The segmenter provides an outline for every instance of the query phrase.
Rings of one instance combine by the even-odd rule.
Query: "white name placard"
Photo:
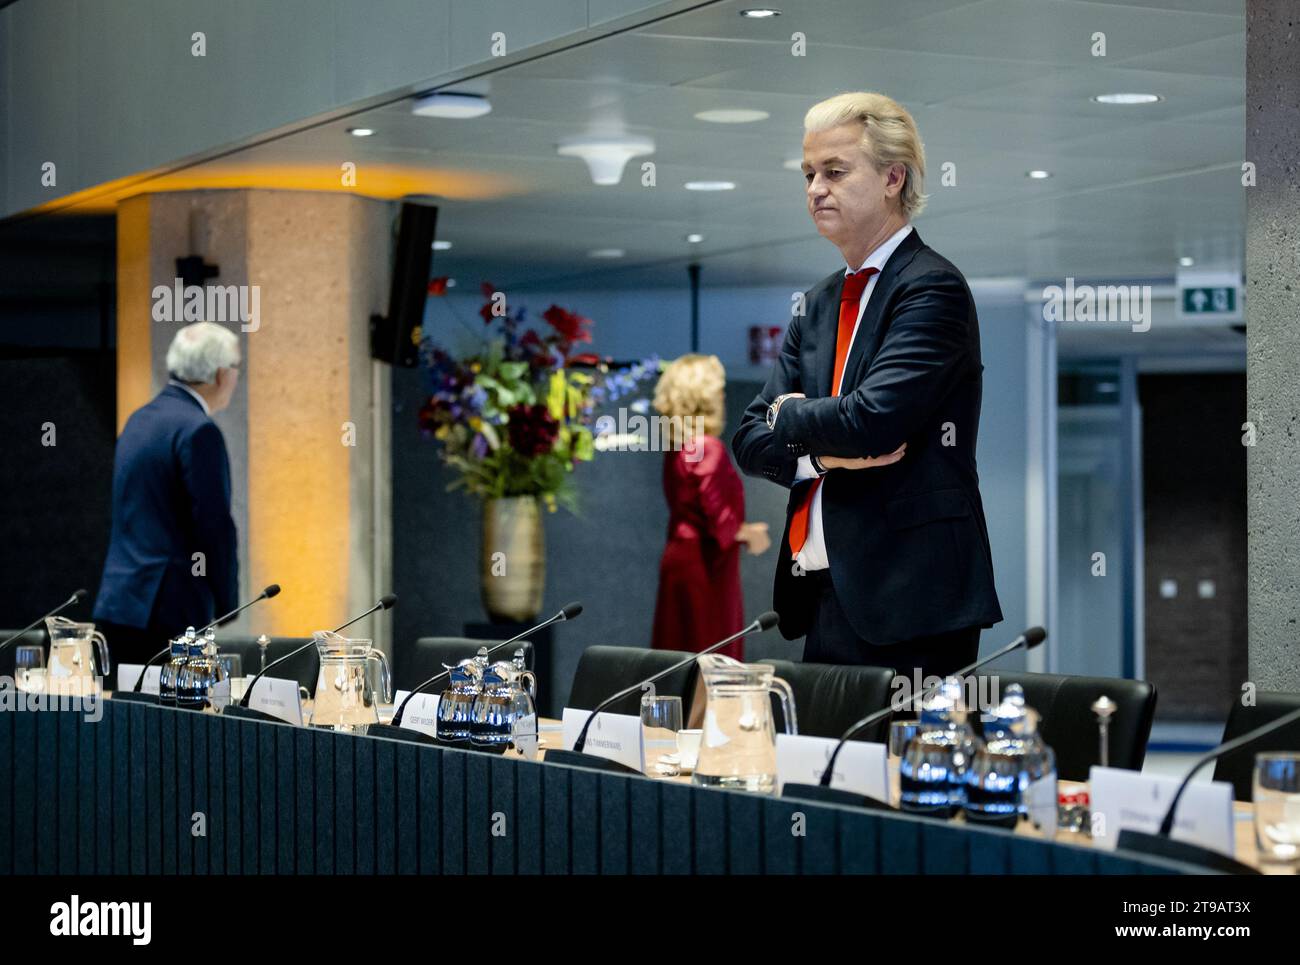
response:
[[[422,692],[413,697],[404,709],[400,727],[424,733],[432,737],[436,737],[437,714],[439,695]],[[398,690],[395,695],[393,704],[394,710],[400,708],[409,695],[410,691]]]
[[[888,751],[884,744],[867,742],[847,741],[838,755],[831,781],[832,788],[851,791],[889,804]],[[776,746],[778,795],[786,783],[818,785],[839,740],[812,736],[778,734]]]
[[[644,773],[644,756],[642,726],[639,716],[612,714],[601,712],[588,731],[583,751],[591,755],[613,760]],[[588,711],[569,708],[564,708],[562,715],[562,748],[572,750],[582,729],[590,715]]]
[[[1115,849],[1121,828],[1156,834],[1181,781],[1178,777],[1151,775],[1121,769],[1093,766],[1089,775],[1093,841],[1105,849]],[[1192,782],[1183,794],[1176,811],[1172,837],[1231,856],[1234,852],[1233,792],[1231,784],[1223,782]]]
[[[122,692],[133,691],[143,669],[143,665],[135,664],[120,664],[117,669],[117,691]],[[144,681],[141,687],[141,692],[155,695],[159,694],[161,666],[156,665],[150,667],[145,673]]]
[[[298,726],[303,726],[303,721],[300,686],[296,680],[262,677],[252,689],[248,704],[251,709],[257,710]]]

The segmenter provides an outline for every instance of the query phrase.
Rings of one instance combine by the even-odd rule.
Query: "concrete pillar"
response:
[[[1295,160],[1300,154],[1300,8],[1299,0],[1247,0],[1247,62],[1246,161],[1254,165],[1255,186],[1244,187],[1247,207],[1246,290],[1247,346],[1247,415],[1258,431],[1257,442],[1248,452],[1249,679],[1260,689],[1300,691],[1300,380],[1295,369],[1300,350],[1300,176]]]
[[[234,515],[239,530],[241,595],[245,599],[270,582],[281,583],[281,596],[253,608],[228,632],[296,636],[339,625],[391,589],[389,373],[369,357],[368,316],[386,310],[392,207],[386,203],[343,194],[265,190],[162,192],[124,200],[118,208],[119,424],[166,384],[165,352],[176,329],[194,319],[159,320],[153,310],[162,289],[175,288],[176,258],[197,253],[221,272],[206,284],[238,287],[256,318],[210,317],[239,333],[243,354],[241,382],[230,408],[215,417],[225,436],[231,459]],[[388,645],[391,619],[374,617],[348,631]]]

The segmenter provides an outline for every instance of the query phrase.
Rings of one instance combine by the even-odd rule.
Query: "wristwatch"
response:
[[[766,416],[766,424],[769,430],[774,430],[777,414],[782,402],[796,393],[786,393],[778,396],[769,406]]]
[[[820,475],[824,475],[828,471],[822,464],[817,455],[810,455],[810,461],[815,471]]]

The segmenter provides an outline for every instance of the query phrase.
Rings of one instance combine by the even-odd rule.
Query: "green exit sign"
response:
[[[1188,315],[1202,315],[1235,314],[1237,310],[1237,293],[1235,288],[1228,286],[1216,286],[1214,287],[1191,287],[1182,289],[1182,313]]]

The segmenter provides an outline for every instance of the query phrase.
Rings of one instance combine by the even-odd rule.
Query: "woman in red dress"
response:
[[[699,651],[745,626],[739,564],[740,545],[744,543],[751,554],[762,554],[770,545],[767,523],[744,522],[744,487],[730,460],[726,445],[719,439],[723,427],[725,371],[716,356],[688,354],[668,365],[655,390],[654,408],[669,419],[663,477],[664,489],[670,512],[667,543],[661,559],[653,635],[654,648]],[[739,660],[744,659],[741,640],[720,651]]]

